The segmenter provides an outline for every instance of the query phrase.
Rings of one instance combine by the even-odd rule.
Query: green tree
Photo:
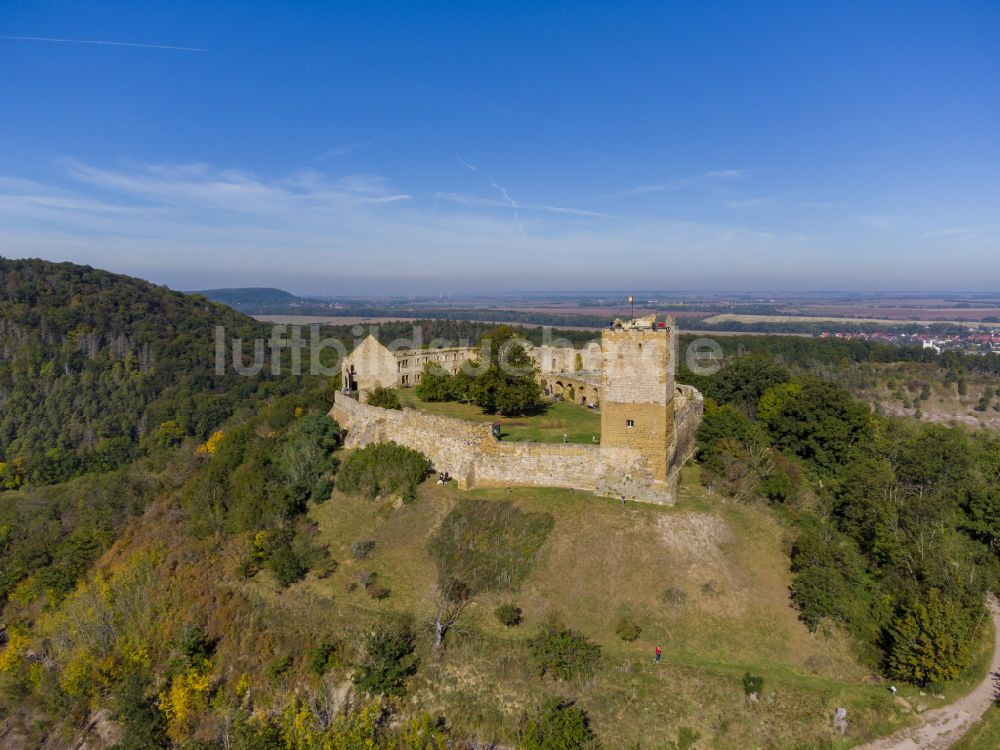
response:
[[[822,471],[831,472],[843,465],[870,439],[872,431],[872,417],[866,405],[855,401],[847,391],[836,384],[817,380],[804,381],[800,393],[786,399],[780,410],[769,418],[767,425],[774,439],[783,450],[809,461]]]
[[[953,680],[969,662],[968,642],[970,630],[967,614],[952,600],[945,596],[935,587],[924,597],[903,608],[894,620],[889,630],[891,645],[888,658],[888,669],[893,676],[921,686]]]
[[[454,376],[450,375],[441,367],[433,363],[426,363],[421,378],[415,389],[416,395],[421,399],[428,402],[438,402],[455,400]]]
[[[364,658],[353,677],[354,684],[366,692],[374,694],[401,695],[405,692],[405,680],[417,671],[417,660],[413,653],[415,649],[415,636],[408,624],[399,624],[376,628],[367,638]]]
[[[724,404],[730,404],[752,416],[761,398],[768,390],[789,380],[789,373],[785,368],[775,363],[772,357],[761,354],[752,354],[736,358],[726,364],[716,375],[704,378],[701,383],[697,383],[705,396]]]
[[[121,728],[121,737],[111,750],[157,750],[171,746],[166,733],[166,724],[164,714],[158,709],[155,697],[152,693],[149,679],[137,672],[129,672],[116,686],[113,695],[114,716]]]
[[[536,370],[521,341],[509,326],[500,326],[483,341],[483,352],[490,365],[483,372],[470,380],[469,395],[471,401],[488,413],[506,416],[517,416],[535,412],[543,408],[542,389],[536,378]]]

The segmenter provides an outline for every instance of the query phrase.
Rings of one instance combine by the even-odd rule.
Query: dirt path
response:
[[[857,747],[856,750],[944,750],[950,747],[968,732],[971,727],[1000,695],[1000,607],[995,599],[990,598],[989,604],[995,631],[994,651],[987,677],[965,696],[950,705],[928,711],[920,716],[920,723],[882,739]]]

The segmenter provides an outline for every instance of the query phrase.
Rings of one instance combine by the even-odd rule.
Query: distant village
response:
[[[906,346],[918,346],[924,349],[931,349],[938,353],[946,351],[956,351],[972,355],[983,355],[991,353],[1000,353],[1000,326],[996,329],[985,330],[981,328],[975,328],[947,334],[935,333],[901,333],[882,331],[860,332],[825,332],[818,334],[820,338],[854,339]]]

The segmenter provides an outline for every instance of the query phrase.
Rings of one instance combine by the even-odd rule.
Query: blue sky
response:
[[[85,262],[184,289],[269,284],[301,293],[437,292],[518,289],[1000,289],[1000,2],[883,3],[377,2],[5,2],[0,10],[0,35],[76,41],[1,38],[0,48],[0,254]]]

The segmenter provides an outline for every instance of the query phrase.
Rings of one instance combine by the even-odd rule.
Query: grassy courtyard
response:
[[[426,402],[417,397],[414,388],[397,390],[400,401],[404,407],[418,409],[434,414],[463,419],[468,421],[493,423],[498,420],[501,424],[501,439],[507,441],[532,441],[554,443],[562,442],[564,434],[568,443],[591,443],[600,436],[600,412],[578,404],[561,401],[550,404],[543,413],[527,417],[507,418],[486,414],[476,405],[453,402]]]

